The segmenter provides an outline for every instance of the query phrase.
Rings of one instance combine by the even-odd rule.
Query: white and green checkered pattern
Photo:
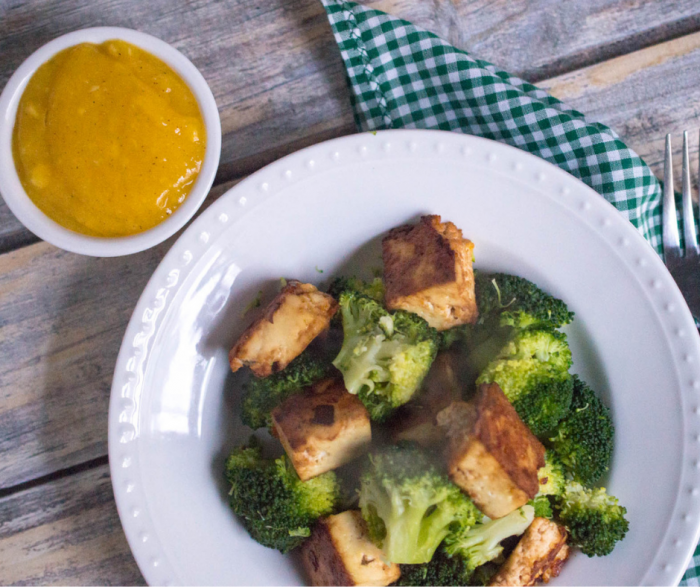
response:
[[[583,114],[569,107],[540,89],[454,47],[432,34],[401,19],[344,0],[322,0],[345,64],[357,126],[362,131],[396,128],[426,128],[461,132],[497,140],[530,152],[564,169],[597,191],[616,207],[642,234],[660,254],[661,250],[661,185],[645,162],[622,142],[614,131],[601,124],[588,121]],[[699,547],[680,585],[700,585],[700,549]]]
[[[345,64],[357,126],[363,131],[393,128],[424,128],[463,132],[500,141],[530,152],[566,170],[600,193],[633,223],[657,251],[661,252],[660,184],[644,161],[624,144],[613,130],[601,124],[587,121],[583,114],[570,108],[544,91],[487,63],[451,46],[440,38],[412,24],[379,11],[341,0],[322,0]]]
[[[680,583],[680,585],[688,585],[695,586],[700,585],[700,544],[696,549],[694,554],[683,578]]]

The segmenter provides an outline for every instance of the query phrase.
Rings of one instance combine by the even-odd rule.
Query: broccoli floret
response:
[[[542,290],[533,283],[521,277],[502,273],[489,274],[477,272],[475,280],[475,292],[480,321],[498,320],[501,325],[508,325],[520,328],[541,327],[557,328],[572,322],[574,315],[562,300],[553,297]]]
[[[472,501],[437,468],[434,457],[414,446],[399,445],[390,447],[370,455],[368,465],[361,478],[360,498],[359,502],[363,517],[367,523],[370,537],[384,552],[389,561],[400,564],[421,564],[430,561],[436,549],[448,534],[458,528],[468,528],[482,518],[481,514]]]
[[[613,448],[614,426],[610,413],[592,389],[577,376],[573,376],[573,397],[569,414],[564,418],[557,428],[556,435],[550,439],[552,449],[560,459],[566,471],[576,480],[585,485],[593,485],[609,468]]]
[[[549,497],[546,495],[538,495],[533,499],[528,501],[528,505],[532,506],[534,509],[534,516],[544,518],[550,519],[553,517],[553,513],[551,503]]]
[[[381,304],[384,304],[385,292],[385,287],[383,281],[380,277],[375,277],[372,281],[366,282],[356,277],[337,277],[331,283],[328,288],[327,293],[339,300],[341,294],[345,291],[352,291],[360,293],[367,296]]]
[[[563,333],[547,329],[518,331],[502,349],[495,360],[490,362],[476,380],[476,384],[496,382],[513,405],[519,416],[530,428],[534,434],[540,436],[552,430],[569,411],[573,390],[573,380],[568,371],[572,363],[572,358],[566,337]]]
[[[326,376],[330,368],[329,362],[321,357],[311,353],[307,349],[281,371],[264,378],[252,378],[244,387],[241,406],[241,417],[243,424],[255,429],[271,426],[271,413],[274,408],[289,397]]]
[[[500,544],[505,538],[523,534],[535,518],[535,509],[530,505],[525,505],[520,508],[501,518],[484,522],[451,534],[446,538],[444,546],[446,552],[449,556],[461,558],[464,562],[466,571],[469,575],[478,567],[494,559],[500,555],[504,548]]]
[[[563,493],[566,482],[563,466],[556,456],[552,451],[545,451],[545,466],[538,470],[539,491],[535,497],[527,503],[535,508],[535,516],[551,519],[553,516],[551,501],[554,497],[559,496]]]
[[[538,470],[539,490],[538,495],[559,496],[563,493],[566,482],[563,466],[557,455],[550,450],[545,451],[545,466]]]
[[[311,527],[318,518],[333,513],[340,497],[340,488],[334,473],[328,472],[305,482],[300,480],[286,456],[273,460],[263,459],[260,446],[252,445],[237,449],[227,458],[225,475],[231,486],[229,497],[231,507],[240,518],[253,539],[265,546],[277,549],[285,553],[299,545],[310,535]]]
[[[346,290],[340,296],[344,338],[342,348],[333,363],[343,374],[345,385],[349,392],[357,395],[367,408],[372,419],[378,421],[384,420],[398,407],[408,402],[416,392],[434,360],[437,350],[437,332],[424,320],[417,315],[402,311],[389,313],[379,303],[360,293]]]
[[[471,338],[471,333],[474,326],[470,324],[468,325],[464,325],[458,326],[442,331],[438,333],[438,346],[440,351],[448,350],[455,344]]]
[[[571,544],[580,548],[582,552],[590,557],[595,556],[605,556],[611,553],[616,543],[624,538],[630,525],[625,517],[627,512],[626,508],[619,505],[617,498],[607,494],[605,488],[591,489],[585,488],[579,482],[572,481],[567,484],[563,495],[557,499],[556,507],[560,521],[569,531]]]
[[[427,563],[416,565],[400,565],[401,576],[395,584],[399,586],[464,586],[469,585],[469,575],[465,570],[464,561],[458,557],[448,557],[442,549],[438,549],[431,560]]]
[[[573,387],[572,379],[568,377],[557,379],[543,377],[538,379],[533,377],[530,382],[529,390],[521,395],[513,404],[520,417],[529,427],[535,435],[542,435],[552,430],[561,419],[568,413],[572,395]]]
[[[475,569],[470,578],[469,585],[476,586],[486,587],[491,585],[491,580],[505,561],[503,556],[499,555],[497,558]]]

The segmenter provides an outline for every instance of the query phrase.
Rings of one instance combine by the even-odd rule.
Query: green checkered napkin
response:
[[[345,65],[356,122],[361,131],[397,128],[423,128],[456,131],[500,141],[530,152],[564,169],[603,195],[635,226],[657,251],[661,252],[661,188],[659,182],[642,159],[622,142],[614,131],[601,124],[588,121],[583,114],[567,106],[542,90],[454,47],[438,37],[408,22],[354,3],[340,0],[322,0]]]
[[[362,131],[396,128],[423,128],[456,131],[500,141],[530,152],[564,169],[597,191],[618,209],[641,233],[661,254],[661,186],[646,163],[622,142],[613,130],[599,123],[588,121],[585,116],[538,88],[450,45],[436,36],[412,24],[379,11],[341,0],[322,0],[345,65],[357,127]],[[699,547],[680,585],[699,585],[700,553]]]

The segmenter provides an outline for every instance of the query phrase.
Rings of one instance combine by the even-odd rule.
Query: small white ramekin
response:
[[[213,182],[218,166],[221,147],[221,123],[215,100],[209,87],[200,72],[182,53],[160,39],[134,30],[116,27],[97,27],[76,31],[54,39],[28,57],[9,80],[0,97],[0,192],[5,202],[17,218],[34,234],[60,248],[80,254],[101,257],[128,255],[153,247],[171,236],[189,221],[205,199]],[[164,61],[185,81],[198,101],[207,132],[207,144],[203,164],[198,177],[185,201],[173,214],[154,227],[141,233],[125,237],[106,238],[83,235],[63,227],[44,214],[29,198],[22,186],[14,164],[12,153],[12,134],[19,102],[27,84],[37,68],[63,49],[83,42],[100,43],[113,39],[119,39],[140,47]]]

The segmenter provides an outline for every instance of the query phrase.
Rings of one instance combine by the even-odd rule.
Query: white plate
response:
[[[248,436],[235,414],[236,378],[229,371],[226,351],[252,317],[241,314],[261,288],[269,301],[283,276],[319,283],[332,275],[380,265],[379,237],[390,228],[432,212],[456,223],[475,244],[476,267],[520,273],[566,301],[578,316],[569,333],[575,368],[611,406],[618,433],[607,487],[628,509],[630,533],[608,558],[590,559],[577,553],[566,565],[556,584],[675,584],[682,576],[700,531],[700,344],[691,316],[672,278],[650,246],[602,197],[568,174],[525,152],[480,138],[433,131],[390,131],[344,137],[297,152],[259,171],[214,203],[178,240],[149,281],[127,329],[115,370],[109,417],[109,455],[115,497],[126,536],[146,580],[152,584],[296,584],[303,581],[293,560],[253,542],[227,507],[222,468],[227,451]]]

